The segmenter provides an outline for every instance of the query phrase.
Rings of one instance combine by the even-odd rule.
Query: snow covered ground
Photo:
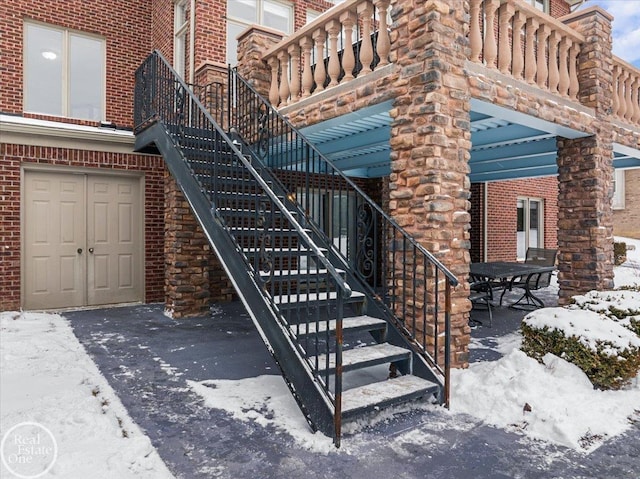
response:
[[[17,434],[11,428],[23,422],[32,422],[45,426],[55,440],[57,456],[53,462],[42,456],[36,458],[43,469],[52,463],[51,475],[68,478],[125,478],[129,477],[168,478],[172,476],[145,435],[130,418],[120,401],[78,341],[64,318],[53,314],[0,312],[1,405],[0,436],[6,439],[1,446],[5,453]],[[474,427],[485,424],[520,433],[533,438],[563,445],[588,453],[640,420],[640,379],[622,391],[608,392],[594,390],[582,372],[560,358],[548,356],[543,366],[517,350],[520,344],[519,334],[515,333],[501,338],[492,338],[495,347],[504,357],[498,361],[473,363],[468,370],[455,370],[452,375],[454,393],[446,427]],[[187,381],[188,386],[203,399],[206,406],[227,411],[234,418],[272,428],[276,433],[290,436],[303,449],[325,453],[335,452],[330,439],[318,433],[314,434],[298,410],[283,380],[278,376],[260,376],[246,379]],[[627,263],[615,269],[615,285],[640,284],[640,240],[627,240],[637,248],[629,253]],[[417,443],[437,441],[432,425],[429,431],[412,430],[409,437],[399,436],[392,441]],[[2,477],[7,475],[6,465],[1,464]],[[576,322],[584,311],[575,310]]]
[[[146,436],[132,420],[114,392],[74,335],[66,319],[56,314],[2,312],[0,316],[0,408],[0,435],[3,439],[1,477],[33,477],[51,467],[47,475],[69,479],[104,478],[139,478],[160,479],[173,477]],[[19,440],[24,443],[21,451],[17,450]],[[18,426],[25,422],[36,423],[32,425]]]

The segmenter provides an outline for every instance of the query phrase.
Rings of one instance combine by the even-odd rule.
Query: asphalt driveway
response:
[[[215,306],[209,316],[194,319],[174,320],[164,316],[161,305],[146,305],[65,313],[78,337],[122,401],[133,419],[148,435],[167,465],[178,478],[358,478],[513,478],[540,479],[615,478],[624,479],[640,477],[640,424],[635,424],[631,432],[608,442],[590,455],[583,455],[570,449],[531,440],[522,436],[484,425],[475,418],[451,414],[439,407],[399,415],[343,439],[344,448],[327,453],[311,452],[289,436],[272,427],[235,419],[225,411],[208,407],[188,385],[186,380],[237,379],[279,374],[278,369],[240,302]],[[503,308],[496,311],[493,328],[479,327],[473,334],[490,344],[491,337],[515,329],[521,316]],[[495,351],[476,349],[471,357],[477,360],[494,359]]]

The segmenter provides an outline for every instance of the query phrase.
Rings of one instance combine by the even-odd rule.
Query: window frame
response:
[[[107,43],[106,38],[102,36],[43,22],[34,21],[26,18],[23,22],[23,33],[22,37],[23,43],[23,61],[22,108],[24,113],[53,117],[87,121],[106,122],[107,65]],[[29,72],[27,68],[28,48],[29,50],[28,25],[58,32],[62,34],[61,50],[60,55],[62,64],[61,69],[61,94],[62,112],[57,114],[28,109],[27,105],[29,94],[28,88]],[[102,114],[99,119],[81,117],[71,115],[71,80],[70,41],[71,35],[101,42],[101,60],[102,78],[100,107]]]
[[[244,26],[243,30],[252,25],[253,24],[264,26],[264,8],[265,2],[276,4],[288,9],[289,13],[289,20],[288,31],[284,32],[285,34],[289,35],[294,31],[295,25],[295,10],[293,1],[273,0],[255,0],[256,4],[256,17],[254,21],[251,21],[230,15],[228,5],[231,0],[227,0],[226,5],[226,44],[227,53],[226,56],[226,62],[231,64],[228,53],[230,40],[231,41],[235,42],[237,50],[237,43],[235,38],[229,38],[229,23],[233,24],[237,26]]]
[[[189,18],[187,14],[187,0],[174,0],[174,13],[173,60],[173,64],[174,70],[178,73],[180,77],[184,79],[187,68],[186,56],[187,48],[187,32],[189,28]],[[184,12],[184,18],[182,23],[179,22],[179,13]]]
[[[538,224],[537,247],[544,247],[545,202],[544,198],[538,197],[534,197],[518,196],[516,200],[516,209],[518,209],[518,204],[521,200],[523,203],[523,209],[524,213],[523,220],[525,228],[524,231],[524,255],[520,256],[518,253],[518,233],[520,232],[516,220],[516,254],[517,260],[524,260],[526,256],[526,251],[530,244],[531,227],[530,216],[531,207],[530,206],[531,202],[538,202]]]
[[[613,181],[612,210],[625,210],[625,170],[621,169],[614,169]]]
[[[538,0],[529,0],[530,5],[532,5],[532,6],[540,11],[544,12],[546,14],[550,14],[550,0],[542,0],[543,5],[543,9],[539,9],[536,4]]]

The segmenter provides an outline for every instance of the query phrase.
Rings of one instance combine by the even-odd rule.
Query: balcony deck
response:
[[[589,97],[581,88],[577,63],[585,37],[571,26],[595,9],[588,9],[557,19],[517,0],[472,0],[470,4],[469,48],[465,71],[471,97],[470,127],[471,135],[471,181],[476,182],[557,174],[556,155],[556,137],[579,138],[592,135],[597,111],[580,102]],[[347,0],[270,49],[264,56],[271,69],[270,101],[348,175],[364,177],[381,177],[389,174],[391,112],[394,99],[393,89],[398,73],[389,44],[393,31],[388,26],[388,0]],[[612,57],[612,124],[614,131],[614,168],[640,167],[640,70],[616,57]]]

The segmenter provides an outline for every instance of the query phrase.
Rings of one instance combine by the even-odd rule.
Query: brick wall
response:
[[[471,262],[480,262],[484,261],[484,207],[485,187],[485,183],[473,183],[471,186],[471,198],[470,196],[471,206],[470,212],[471,218],[470,241],[471,242],[470,255]]]
[[[515,261],[517,254],[516,248],[517,202],[518,197],[542,198],[544,202],[544,247],[551,248],[557,248],[558,183],[556,177],[546,177],[488,183],[487,204],[488,217],[487,238],[488,261]],[[472,195],[472,204],[475,202]]]
[[[625,208],[622,210],[613,210],[614,234],[616,235],[640,239],[640,169],[634,169],[625,171]]]
[[[31,164],[100,168],[101,173],[110,170],[143,172],[145,176],[145,199],[144,203],[145,225],[144,230],[145,248],[145,302],[159,302],[163,296],[164,272],[163,255],[164,230],[163,211],[163,163],[161,158],[149,155],[121,154],[70,149],[6,144],[0,146],[0,243],[2,247],[0,257],[0,310],[15,309],[20,307],[20,258],[21,244],[20,221],[20,171],[23,164]]]
[[[150,34],[151,16],[150,1],[111,0],[107,2],[92,2],[81,0],[18,0],[10,2],[2,2],[0,8],[0,56],[2,60],[2,67],[0,71],[0,112],[22,114],[23,103],[23,20],[32,20],[100,36],[106,38],[106,120],[114,122],[119,126],[132,127],[132,115],[134,71],[151,49]],[[55,117],[50,119],[57,121],[70,121]]]
[[[570,13],[570,7],[568,3],[564,0],[549,0],[550,11],[550,15],[557,18],[566,15]]]

